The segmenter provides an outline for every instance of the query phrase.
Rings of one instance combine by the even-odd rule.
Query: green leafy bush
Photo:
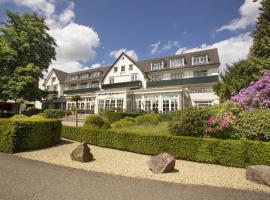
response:
[[[129,127],[135,125],[135,118],[130,117],[126,117],[122,119],[113,123],[112,126],[115,128]]]
[[[0,119],[0,151],[12,153],[27,150],[47,147],[55,144],[60,141],[61,131],[61,121],[49,119],[22,118],[11,118],[7,119]]]
[[[65,116],[65,112],[64,110],[56,109],[45,109],[43,113],[44,117],[49,118],[57,119],[61,118]]]
[[[157,125],[161,120],[160,116],[161,115],[157,114],[150,113],[148,114],[141,115],[135,118],[136,120],[136,124],[141,125]]]
[[[182,110],[177,110],[170,112],[166,112],[158,114],[160,115],[161,122],[162,121],[170,121],[177,117],[180,113],[181,115]]]
[[[42,110],[34,107],[30,107],[22,111],[22,114],[26,116],[31,117],[32,115],[36,115],[40,113],[41,111]]]
[[[10,118],[22,119],[20,118],[30,118],[28,116],[24,115],[20,114],[22,115],[14,115]]]
[[[205,128],[207,127],[207,122],[210,117],[210,114],[209,109],[205,108],[206,109],[202,109],[190,108],[191,109],[184,110],[175,117],[173,121],[170,121],[168,126],[169,130],[173,135],[184,136],[188,136],[203,137]]]
[[[103,118],[99,115],[92,114],[94,115],[90,115],[85,119],[84,124],[85,127],[89,127],[102,128],[109,128],[110,126],[110,124]]]
[[[252,140],[270,141],[270,109],[252,109],[254,110],[249,110],[240,112],[239,117],[239,118],[236,124],[236,128],[239,133],[243,135],[243,137]]]
[[[135,113],[123,112],[117,112],[110,110],[104,110],[101,112],[101,116],[105,119],[110,123],[112,123],[116,121],[118,121],[126,117],[132,117],[134,118],[143,114],[139,113]]]
[[[212,113],[210,114],[214,116],[221,115],[222,113],[229,112],[230,112],[235,115],[238,115],[240,112],[241,111],[238,105],[235,103],[231,101],[227,101],[227,102],[220,104],[211,106],[207,108]]]
[[[175,157],[175,158],[200,162],[212,163],[226,166],[241,167],[245,167],[249,165],[263,164],[264,165],[270,165],[270,143],[256,141],[240,140],[223,140],[211,138],[201,138],[177,136],[155,135],[150,135],[138,133],[123,132],[119,132],[109,129],[105,130],[80,127],[70,127],[64,126],[62,129],[62,137],[81,142],[84,141],[94,145],[128,151],[145,154],[155,155],[160,153],[167,152]]]

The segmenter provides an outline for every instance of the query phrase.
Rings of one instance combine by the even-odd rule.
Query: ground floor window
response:
[[[195,101],[194,104],[195,102],[195,107],[199,109],[202,108],[209,106],[212,104],[212,101]]]
[[[98,107],[99,111],[104,110],[102,109],[107,109],[119,111],[123,111],[123,99],[107,99],[105,100],[99,100],[98,103]]]
[[[169,100],[163,100],[163,112],[169,112],[170,111],[169,107],[170,103],[169,105]]]

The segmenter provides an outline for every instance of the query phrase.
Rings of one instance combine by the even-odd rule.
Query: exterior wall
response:
[[[138,80],[142,81],[143,86],[145,89],[146,85],[146,81],[144,77],[144,75],[141,71],[129,58],[124,55],[123,54],[111,68],[104,79],[103,83],[106,84],[110,84],[110,77],[114,77],[114,83],[128,82],[132,81],[131,79],[131,75],[133,74],[137,74]],[[121,72],[121,66],[125,66],[125,71],[123,72]],[[133,70],[129,70],[129,65],[133,65]],[[116,67],[118,68],[117,72],[114,72],[114,67]]]
[[[53,72],[49,78],[48,79],[46,83],[45,82],[43,86],[45,90],[52,91],[57,91],[57,93],[56,97],[60,98],[58,97],[63,96],[64,87],[61,85],[55,73]],[[57,86],[57,89],[55,90],[54,86]],[[54,95],[50,95],[49,98],[53,96]]]

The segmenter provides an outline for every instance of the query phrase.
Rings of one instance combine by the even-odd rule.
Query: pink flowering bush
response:
[[[270,108],[270,71],[266,70],[263,75],[258,81],[254,82],[254,81],[250,83],[250,85],[246,88],[242,89],[239,93],[231,98],[231,100],[235,102],[237,104],[244,110],[248,110],[258,108]]]
[[[236,115],[235,115],[230,111],[225,111],[225,112],[219,115],[210,117],[207,123],[207,128],[205,128],[205,131],[204,131],[207,136],[212,137],[225,139],[230,138],[235,139],[239,139],[240,137],[240,135],[235,133],[234,126],[235,124],[237,119]]]

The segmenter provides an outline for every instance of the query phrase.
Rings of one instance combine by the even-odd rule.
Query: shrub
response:
[[[207,108],[210,112],[212,116],[218,116],[226,112],[229,112],[233,114],[234,115],[238,116],[238,115],[240,112],[241,111],[238,105],[235,103],[231,101],[227,101],[227,102],[220,104],[211,106]]]
[[[239,118],[236,125],[236,130],[244,136],[242,137],[252,140],[270,141],[270,109],[255,109],[253,110],[242,111],[239,115]]]
[[[182,110],[174,110],[176,111],[162,113],[158,114],[160,115],[160,120],[163,121],[170,121],[177,117],[180,113],[181,115]]]
[[[175,157],[175,158],[200,162],[203,162],[236,167],[245,167],[249,165],[263,164],[264,165],[270,165],[270,143],[254,141],[240,140],[223,140],[211,138],[200,138],[176,136],[156,135],[148,135],[136,133],[122,132],[117,132],[109,129],[104,130],[80,127],[70,127],[64,126],[62,130],[62,137],[81,142],[85,141],[93,145],[111,148],[145,154],[155,155],[160,153],[167,152]]]
[[[22,111],[22,114],[27,116],[30,117],[33,115],[35,115],[39,114],[41,111],[42,110],[34,107],[30,107]]]
[[[135,119],[131,117],[126,117],[122,119],[118,121],[117,121],[112,124],[114,128],[130,127],[131,126],[135,125]]]
[[[136,124],[141,125],[157,125],[161,120],[160,116],[161,115],[157,114],[150,113],[148,114],[141,115],[135,118],[136,120]]]
[[[65,116],[65,112],[64,110],[56,109],[47,109],[42,113],[44,113],[44,117],[49,118],[57,119],[61,118]]]
[[[112,123],[116,121],[118,121],[126,117],[132,117],[134,118],[143,114],[139,113],[135,113],[123,112],[117,112],[110,110],[104,110],[101,112],[101,116],[109,122]]]
[[[27,150],[47,147],[55,144],[60,141],[61,131],[61,122],[57,120],[47,119],[23,118],[12,118],[8,119],[0,119],[0,151],[12,153]]]
[[[18,119],[23,118],[28,118],[30,117],[20,114],[22,115],[14,115],[10,118],[14,118]]]
[[[90,115],[85,119],[84,126],[87,127],[103,128],[109,128],[110,126],[110,124],[103,118],[99,115],[92,114],[94,115]]]
[[[207,126],[207,122],[210,117],[210,113],[208,108],[201,109],[191,108],[190,109],[184,110],[175,117],[173,121],[169,122],[169,123],[168,127],[170,132],[174,135],[190,136],[201,137],[204,135],[204,131]]]

